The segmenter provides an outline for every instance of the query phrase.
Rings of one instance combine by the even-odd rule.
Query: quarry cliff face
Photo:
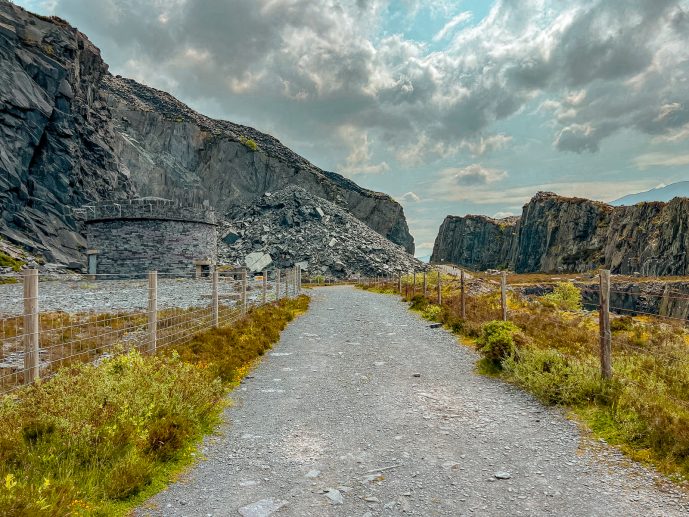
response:
[[[110,121],[111,115],[99,85],[108,72],[97,48],[81,33],[64,22],[36,17],[5,1],[0,1],[0,151],[0,234],[55,261],[68,262],[78,256],[85,242],[69,209],[89,201],[130,196],[134,194],[133,186],[114,149],[115,133]]]
[[[80,258],[85,243],[82,230],[71,215],[71,209],[85,203],[152,195],[190,202],[210,201],[220,215],[260,197],[266,192],[295,184],[346,209],[372,229],[413,253],[414,246],[401,205],[385,194],[366,190],[337,174],[319,169],[271,136],[245,126],[202,116],[167,93],[110,74],[96,47],[83,34],[62,20],[35,16],[6,1],[0,0],[0,153],[0,235],[44,255],[51,261],[66,262]]]
[[[447,216],[440,227],[439,233],[435,241],[431,261],[439,263],[444,262],[458,264],[474,270],[502,268],[506,267],[513,239],[517,218],[495,219],[478,215],[468,215],[464,217]]]
[[[523,208],[521,217],[516,220],[512,232],[498,232],[496,228],[509,222],[474,216],[456,217],[448,216],[440,228],[431,260],[435,262],[450,262],[473,269],[480,270],[504,266],[519,273],[536,272],[556,273],[589,271],[601,267],[611,269],[613,273],[627,274],[640,273],[644,275],[689,275],[689,259],[686,254],[689,247],[689,198],[677,198],[667,203],[641,203],[636,205],[615,207],[600,202],[579,198],[570,198],[542,192],[537,194]]]

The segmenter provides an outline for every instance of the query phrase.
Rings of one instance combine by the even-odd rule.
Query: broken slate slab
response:
[[[332,504],[337,505],[343,504],[344,500],[342,495],[340,491],[336,489],[328,488],[324,495],[330,500]]]
[[[503,471],[499,471],[495,473],[494,476],[497,479],[509,479],[511,478],[511,474],[508,472]]]
[[[243,517],[267,517],[276,512],[287,504],[287,501],[269,498],[263,499],[240,508],[239,508],[238,513]]]

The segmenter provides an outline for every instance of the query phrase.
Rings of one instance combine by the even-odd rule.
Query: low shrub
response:
[[[242,136],[240,136],[239,139],[240,142],[249,149],[254,152],[258,151],[260,149],[257,143],[253,139]]]
[[[228,391],[260,356],[279,338],[279,334],[288,322],[307,308],[309,299],[303,296],[253,309],[233,327],[214,329],[197,335],[189,345],[182,345],[154,356],[146,356],[134,351],[107,359],[100,364],[77,364],[61,369],[53,378],[38,382],[0,399],[0,515],[123,515],[134,505],[162,488],[176,470],[192,461],[195,443],[217,423]]]
[[[425,311],[430,304],[429,300],[422,295],[419,294],[414,296],[409,302],[411,310],[419,311],[421,312]]]
[[[514,323],[507,321],[499,321],[495,320],[487,323],[482,326],[480,334],[476,341],[476,346],[479,352],[485,360],[500,368],[506,359],[515,359],[517,352],[517,342],[524,344],[524,339],[519,329]]]
[[[553,349],[541,349],[528,347],[519,351],[519,361],[515,361],[513,357],[508,357],[503,363],[503,369],[510,380],[533,393],[545,403],[555,405],[577,405],[599,401],[611,396],[609,388],[605,383],[601,381],[599,364],[591,358],[584,360],[569,357]]]
[[[582,297],[581,292],[572,282],[558,282],[552,292],[541,297],[541,301],[545,304],[562,310],[573,311],[582,310]]]
[[[430,304],[425,307],[422,313],[422,318],[432,321],[440,321],[442,310],[441,306]]]
[[[25,264],[23,261],[15,258],[0,250],[0,267],[7,267],[11,268],[15,271],[19,271]]]

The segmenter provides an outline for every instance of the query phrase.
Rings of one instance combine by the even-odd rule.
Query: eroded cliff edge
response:
[[[499,220],[479,216],[447,217],[441,226],[435,244],[431,262],[449,262],[477,270],[505,267],[520,273],[535,272],[559,273],[568,272],[582,272],[604,267],[620,274],[640,274],[650,276],[689,275],[689,259],[687,252],[689,245],[689,198],[676,198],[667,203],[657,202],[615,207],[599,202],[581,198],[559,196],[553,193],[539,192],[523,208],[521,217]]]
[[[202,116],[167,93],[110,74],[98,50],[86,36],[59,18],[35,16],[4,0],[0,0],[0,177],[0,235],[44,255],[50,261],[66,262],[80,260],[85,242],[70,209],[89,202],[152,195],[192,202],[209,201],[221,214],[286,185],[295,184],[316,195],[341,205],[377,232],[413,253],[414,245],[401,206],[389,196],[362,188],[338,174],[321,170],[271,136],[245,126]],[[246,143],[249,139],[258,144],[256,149]]]

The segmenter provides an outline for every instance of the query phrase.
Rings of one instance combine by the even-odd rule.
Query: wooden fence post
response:
[[[612,378],[611,340],[610,317],[609,313],[610,291],[610,270],[600,270],[600,303],[599,314],[600,336],[600,348],[601,374],[604,379],[608,380]]]
[[[285,298],[289,298],[289,285],[290,281],[289,268],[286,268],[284,272],[284,286]]]
[[[437,303],[439,306],[442,305],[442,280],[440,271],[438,271],[437,288]]]
[[[507,303],[506,282],[506,278],[507,274],[504,270],[501,274],[501,299],[502,317],[502,321],[507,321],[508,318],[507,313]]]
[[[413,281],[412,296],[413,298],[416,294],[416,272],[414,269],[413,276]]]
[[[215,269],[212,274],[212,324],[213,328],[219,328],[219,309],[218,288],[219,272]]]
[[[279,268],[275,270],[275,301],[278,301],[280,298],[280,291],[281,273]]]
[[[425,299],[427,296],[427,273],[425,270],[423,273],[423,295]]]
[[[267,290],[268,274],[268,270],[264,270],[263,272],[262,291],[262,296],[263,304],[267,304]]]
[[[152,354],[156,353],[157,343],[157,271],[150,271],[148,274],[148,332],[149,336],[148,349],[147,351]]]
[[[39,311],[38,288],[38,269],[29,269],[24,272],[23,294],[24,300],[24,357],[25,383],[30,384],[39,378],[39,342],[40,334]]]
[[[247,314],[247,270],[242,268],[241,272],[241,276],[242,290],[241,294],[242,310],[242,314]]]
[[[460,313],[462,319],[466,319],[466,309],[465,286],[465,275],[464,270],[460,270],[460,287],[461,285],[460,294]]]
[[[402,275],[399,275],[398,278],[398,292],[400,296],[403,294],[402,285]]]

